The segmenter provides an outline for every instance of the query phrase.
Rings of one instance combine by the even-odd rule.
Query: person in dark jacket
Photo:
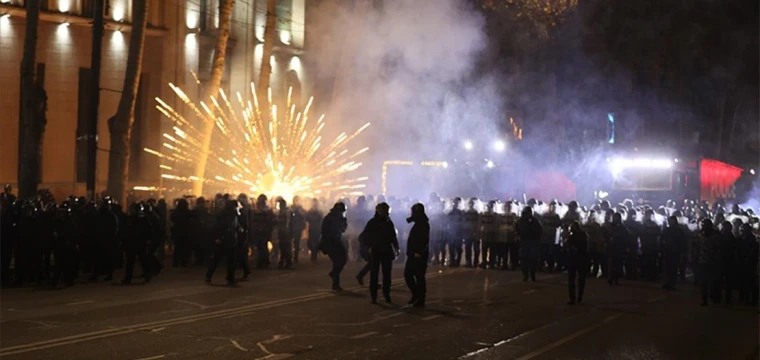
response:
[[[429,258],[430,228],[429,220],[425,212],[424,204],[418,203],[411,207],[411,217],[406,219],[408,223],[414,223],[410,231],[407,243],[407,258],[404,273],[406,283],[410,290],[412,297],[408,303],[416,307],[425,307],[426,286],[425,275],[427,264],[427,259]]]
[[[270,256],[268,245],[269,240],[272,234],[275,220],[275,216],[273,212],[267,205],[268,200],[266,195],[262,194],[258,196],[255,208],[251,212],[249,226],[249,230],[251,233],[252,245],[255,245],[257,256],[257,269],[268,269],[270,262],[269,258]]]
[[[379,274],[381,267],[383,276],[383,294],[386,302],[391,303],[390,293],[391,283],[391,271],[393,261],[399,250],[399,245],[396,230],[394,225],[390,218],[390,206],[384,202],[377,205],[375,209],[375,216],[368,221],[361,235],[365,240],[367,244],[370,257],[370,294],[373,305],[377,299]]]
[[[332,280],[332,289],[339,292],[343,290],[340,284],[340,275],[347,261],[347,250],[343,242],[342,237],[347,228],[347,220],[345,216],[346,208],[344,203],[338,201],[323,219],[321,229],[321,239],[319,245],[319,249],[330,258],[333,264],[332,269],[328,274]]]
[[[719,290],[722,285],[725,297],[724,298],[726,304],[730,304],[734,290],[738,290],[736,279],[737,277],[736,272],[738,260],[738,242],[736,238],[733,234],[733,227],[730,221],[725,221],[721,224],[720,235],[720,243],[721,263],[718,288],[716,286],[717,293],[715,297],[720,298]]]
[[[242,230],[238,220],[239,214],[237,209],[238,205],[237,200],[227,200],[225,206],[218,216],[215,227],[213,231],[213,240],[214,238],[213,250],[207,271],[205,281],[210,284],[212,277],[221,258],[225,256],[227,271],[227,275],[226,279],[228,285],[235,285],[235,270],[236,262],[235,251],[238,235]]]
[[[124,277],[121,283],[126,285],[132,283],[135,259],[139,259],[144,275],[145,281],[149,282],[153,275],[152,263],[148,257],[147,252],[147,245],[154,233],[153,229],[146,215],[144,205],[140,203],[134,203],[130,205],[128,231],[122,244],[126,260]]]
[[[565,243],[565,247],[568,252],[568,282],[569,300],[568,305],[573,305],[577,302],[581,304],[585,287],[585,282],[588,271],[590,267],[589,262],[589,258],[587,250],[588,242],[588,237],[586,233],[582,231],[579,221],[573,221],[570,227],[570,235]],[[578,280],[577,295],[576,292],[576,276]]]
[[[251,272],[248,262],[248,257],[250,246],[249,238],[250,236],[250,221],[251,207],[248,198],[246,194],[240,194],[238,197],[238,222],[240,229],[237,235],[237,241],[235,251],[235,255],[237,264],[243,271],[243,275],[242,280],[247,280]]]
[[[293,245],[293,262],[298,265],[299,262],[299,255],[301,251],[301,237],[306,227],[305,211],[302,206],[300,198],[296,195],[293,199],[293,205],[291,209],[291,216],[290,229]]]
[[[526,206],[523,210],[520,218],[516,226],[516,231],[520,239],[520,248],[521,258],[520,262],[522,266],[523,278],[523,282],[528,281],[528,277],[535,283],[535,275],[538,265],[538,260],[541,248],[540,243],[542,236],[543,229],[539,220],[533,214],[531,206]]]
[[[176,208],[171,213],[170,219],[172,224],[171,229],[171,236],[174,247],[174,252],[172,262],[174,267],[186,267],[191,253],[192,245],[193,227],[195,223],[193,213],[189,208],[189,204],[187,200],[183,198],[178,200]]]

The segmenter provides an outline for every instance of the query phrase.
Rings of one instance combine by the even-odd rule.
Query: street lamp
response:
[[[465,140],[463,145],[465,149],[465,150],[469,151],[473,149],[474,145],[473,144],[470,140]]]
[[[501,152],[505,150],[506,149],[506,145],[504,141],[500,140],[498,140],[493,143],[493,147],[495,151]]]

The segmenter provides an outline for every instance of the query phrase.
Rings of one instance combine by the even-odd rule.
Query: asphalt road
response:
[[[212,285],[204,284],[202,268],[167,269],[149,284],[122,285],[81,283],[66,289],[3,289],[0,295],[0,356],[4,359],[288,359],[573,359],[737,359],[758,358],[758,308],[720,305],[702,308],[696,287],[682,284],[677,291],[665,292],[656,283],[624,282],[612,289],[601,279],[589,280],[583,305],[567,306],[566,275],[539,274],[537,283],[522,283],[520,273],[495,270],[447,269],[431,266],[428,272],[428,308],[415,309],[402,306],[411,296],[402,281],[402,267],[394,269],[393,304],[370,304],[367,288],[358,286],[354,277],[360,265],[351,262],[344,273],[343,294],[329,292],[328,263],[324,258],[319,265],[303,264],[296,270],[255,271],[250,280],[235,287],[223,287],[224,268],[219,268]]]

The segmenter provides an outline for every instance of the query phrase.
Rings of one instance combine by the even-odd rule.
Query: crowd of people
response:
[[[131,284],[136,260],[140,262],[144,282],[160,274],[167,249],[174,267],[206,266],[205,281],[211,282],[218,264],[225,258],[228,285],[250,277],[249,259],[257,269],[268,269],[276,261],[278,269],[292,269],[304,254],[314,263],[322,252],[332,261],[332,290],[341,291],[340,275],[348,260],[366,261],[366,266],[354,277],[361,285],[369,272],[371,300],[376,303],[381,282],[384,299],[390,303],[390,278],[393,262],[406,262],[404,275],[413,295],[409,305],[425,306],[425,271],[429,265],[522,271],[524,281],[535,281],[536,271],[568,272],[569,305],[582,302],[586,277],[605,278],[610,286],[617,286],[621,280],[662,281],[664,289],[674,289],[677,283],[685,283],[689,272],[701,287],[703,304],[733,301],[734,292],[741,303],[758,303],[758,219],[751,209],[685,201],[681,207],[670,201],[656,208],[627,201],[614,206],[607,201],[599,201],[587,208],[574,201],[564,204],[556,200],[546,203],[532,199],[482,202],[477,199],[442,199],[433,193],[426,202],[383,196],[361,196],[354,200],[338,199],[326,213],[327,199],[302,199],[295,196],[290,206],[284,198],[269,199],[265,194],[250,202],[246,195],[218,194],[211,199],[186,197],[175,199],[170,207],[164,199],[132,202],[125,208],[108,197],[95,201],[72,197],[58,203],[45,191],[35,198],[18,201],[8,185],[0,197],[1,217],[0,232],[2,285],[23,286],[28,284],[72,286],[81,273],[88,274],[88,281],[112,280],[116,269],[124,268],[122,283]],[[236,277],[236,270],[242,270],[242,277]]]

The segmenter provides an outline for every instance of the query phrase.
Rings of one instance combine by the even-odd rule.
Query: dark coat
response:
[[[407,256],[411,258],[416,254],[420,254],[425,259],[427,259],[429,255],[430,229],[429,219],[423,213],[423,215],[409,219],[414,223],[409,233],[406,252]]]
[[[384,219],[376,216],[368,221],[361,235],[363,241],[367,246],[373,255],[378,254],[386,254],[396,252],[399,248],[396,230],[393,222],[389,219]],[[429,226],[428,228],[428,238],[429,236]]]

